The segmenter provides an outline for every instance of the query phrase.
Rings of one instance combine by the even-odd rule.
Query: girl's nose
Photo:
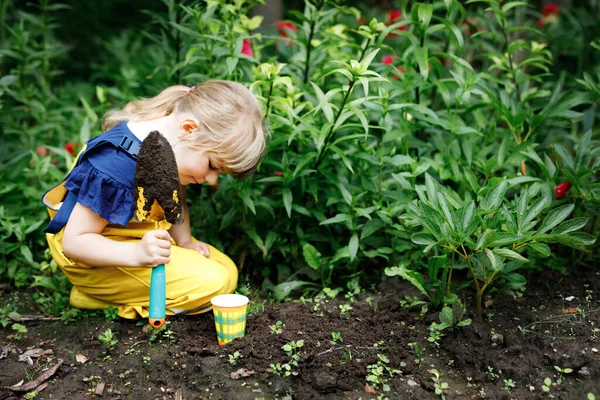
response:
[[[205,178],[206,182],[210,184],[212,186],[216,184],[218,180],[220,173],[217,171],[211,171]]]

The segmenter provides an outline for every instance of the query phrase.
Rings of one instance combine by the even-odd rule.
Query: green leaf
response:
[[[526,262],[530,261],[528,260],[517,252],[508,249],[498,248],[500,249],[495,249],[494,248],[493,253],[501,257],[522,262]]]
[[[575,165],[572,156],[568,153],[564,147],[558,144],[555,144],[554,146],[556,150],[562,159],[565,164],[569,167],[573,169],[575,169]]]
[[[495,271],[499,271],[501,266],[501,265],[498,264],[496,257],[493,252],[490,249],[486,248],[483,250],[487,258],[489,259],[491,268]]]
[[[288,217],[289,218],[291,218],[292,203],[293,197],[290,189],[285,187],[282,191],[283,200],[284,204]]]
[[[341,213],[340,213],[335,216],[326,220],[321,222],[320,225],[325,225],[343,222],[346,222],[351,221],[351,216],[347,214]]]
[[[481,250],[487,247],[489,243],[492,243],[495,239],[496,232],[494,230],[486,229],[484,233],[480,236],[477,243],[476,248],[477,249]]]
[[[34,262],[32,253],[28,246],[24,245],[23,244],[20,248],[20,251],[23,256],[29,263],[33,264]]]
[[[544,233],[557,225],[567,218],[571,213],[575,207],[574,204],[566,204],[562,206],[551,210],[545,218],[539,229],[538,227],[537,233],[540,234]]]
[[[79,98],[82,103],[86,112],[87,116],[94,125],[98,120],[98,117],[96,113],[90,106],[88,102],[82,97]]]
[[[322,256],[318,250],[313,246],[309,243],[304,243],[302,247],[303,253],[304,258],[308,265],[315,270],[320,270],[322,262]]]
[[[486,197],[486,201],[485,202],[487,210],[493,210],[500,206],[501,203],[503,202],[505,193],[508,186],[508,182],[506,180],[502,180],[500,183],[493,187]]]
[[[581,217],[579,218],[575,218],[571,220],[565,221],[555,228],[552,232],[552,234],[564,234],[572,232],[582,228],[586,225],[590,218]]]
[[[541,198],[537,199],[529,209],[522,223],[519,227],[520,231],[522,229],[530,222],[535,218],[545,209],[551,204],[551,199],[547,196],[543,195]]]
[[[357,234],[353,234],[349,242],[348,247],[348,251],[350,256],[350,260],[353,261],[356,256],[359,246],[359,239]]]
[[[427,80],[429,71],[428,54],[428,47],[415,47],[414,51],[415,53],[415,57],[419,66],[419,70],[424,80]]]
[[[522,240],[523,239],[522,235],[515,234],[511,233],[502,232],[498,232],[494,241],[488,246],[492,247],[505,246]]]
[[[418,15],[419,21],[424,30],[426,30],[430,23],[432,17],[433,11],[433,5],[429,4],[420,3],[416,6],[418,6]]]
[[[431,235],[427,233],[416,233],[418,234],[414,234],[411,238],[412,242],[416,244],[430,246],[428,245],[433,245],[437,244],[435,238]]]
[[[579,248],[588,245],[592,245],[596,241],[595,237],[587,233],[583,232],[574,232],[576,233],[564,234],[543,234],[535,237],[536,241],[547,243],[559,243],[570,247]]]
[[[408,281],[424,295],[431,299],[430,295],[427,292],[424,287],[424,280],[422,275],[418,272],[410,270],[403,265],[402,263],[399,267],[389,267],[385,269],[385,274],[391,277],[395,276],[399,276]]]
[[[274,291],[274,296],[277,301],[282,301],[294,290],[304,286],[312,286],[313,284],[309,282],[301,281],[291,281],[285,282],[279,284],[275,286]]]
[[[447,203],[445,198],[441,193],[437,193],[437,196],[438,202],[441,208],[446,220],[450,226],[454,231],[455,227],[453,219],[453,214],[450,208]]]
[[[449,326],[453,326],[454,324],[453,313],[451,308],[449,307],[443,307],[440,313],[439,318],[441,323],[446,325]]]
[[[476,202],[472,201],[465,207],[464,211],[463,220],[463,229],[462,231],[468,233],[466,234],[470,234],[470,232],[466,232],[469,226],[475,215],[475,209],[476,211],[475,203]]]
[[[527,244],[531,249],[540,254],[546,257],[547,257],[551,255],[551,251],[549,246],[543,243],[531,242]]]

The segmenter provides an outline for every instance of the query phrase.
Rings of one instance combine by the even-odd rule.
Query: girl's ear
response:
[[[188,134],[189,134],[199,129],[199,123],[197,119],[193,118],[186,118],[186,119],[182,121],[180,125],[180,129],[183,133]]]

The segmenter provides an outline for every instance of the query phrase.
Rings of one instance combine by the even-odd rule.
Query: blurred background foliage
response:
[[[282,301],[297,290],[355,294],[393,275],[409,280],[435,308],[471,295],[479,308],[483,297],[506,291],[517,297],[526,287],[526,276],[547,269],[568,273],[578,267],[593,271],[599,260],[597,251],[599,187],[600,1],[573,2],[425,1],[353,1],[313,0],[286,2],[192,0],[67,2],[0,0],[0,176],[2,180],[0,212],[0,279],[11,287],[36,287],[38,299],[50,313],[68,303],[69,285],[50,259],[41,230],[48,218],[39,198],[62,178],[83,143],[101,132],[101,120],[105,111],[179,83],[190,85],[209,79],[232,79],[248,85],[260,99],[272,135],[267,156],[254,177],[239,182],[223,176],[217,187],[201,186],[190,191],[193,234],[225,251],[238,263],[244,281]]]

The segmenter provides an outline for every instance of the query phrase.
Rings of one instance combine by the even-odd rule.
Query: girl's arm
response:
[[[208,247],[205,243],[193,240],[191,235],[190,220],[189,212],[186,201],[187,195],[187,191],[185,185],[182,188],[182,195],[183,199],[182,202],[184,214],[184,222],[178,225],[174,225],[168,230],[177,245],[181,247],[192,249],[197,251],[207,257],[210,255],[210,251]]]
[[[101,234],[108,222],[89,208],[77,202],[66,225],[62,241],[64,254],[73,260],[95,267],[152,267],[170,262],[170,255],[171,237],[167,231],[157,230],[147,232],[139,242],[121,242],[108,239]]]

